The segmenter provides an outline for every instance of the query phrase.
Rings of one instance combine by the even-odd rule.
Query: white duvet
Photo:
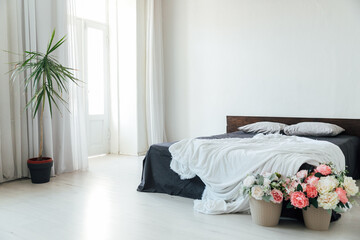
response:
[[[172,156],[172,160],[170,166],[172,170],[179,174],[182,179],[188,179],[199,176],[206,186],[201,200],[195,200],[194,207],[196,211],[208,214],[217,214],[248,211],[249,207],[248,199],[240,196],[240,183],[249,173],[277,172],[285,176],[291,175],[295,174],[303,163],[317,165],[322,162],[333,162],[339,170],[345,169],[345,158],[339,147],[329,142],[293,136],[287,136],[279,134],[271,134],[267,135],[259,134],[251,138],[201,139],[185,139],[170,146],[169,150]]]

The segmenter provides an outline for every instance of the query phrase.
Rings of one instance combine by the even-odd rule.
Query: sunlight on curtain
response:
[[[138,118],[137,111],[138,107],[137,96],[137,39],[137,19],[136,13],[137,1],[127,0],[118,1],[116,0],[109,0],[109,20],[110,72],[110,124],[111,138],[110,147],[111,153],[135,155],[138,153]]]
[[[116,0],[109,0],[110,56],[110,84],[111,110],[110,119],[111,141],[111,152],[135,155],[144,154],[150,145],[157,143],[166,141],[164,117],[164,89],[163,85],[164,79],[163,68],[161,6],[161,1],[156,0],[140,1],[124,0],[120,1]]]
[[[88,170],[88,160],[87,137],[86,129],[87,124],[85,104],[86,98],[85,86],[83,84],[79,87],[74,84],[70,84],[70,98],[69,107],[71,112],[70,121],[71,144],[73,147],[73,152],[72,157],[73,167],[72,171],[79,170]],[[76,21],[76,15],[77,9],[75,4],[76,0],[67,0],[67,7],[68,19],[67,23],[68,29],[68,61],[71,66],[75,69],[79,69],[81,59],[78,53],[77,49],[79,48],[77,40]],[[81,76],[80,71],[75,71],[75,76],[82,80]]]
[[[91,20],[96,22],[107,23],[107,14],[106,14],[108,10],[108,0],[74,0],[75,2],[76,10],[75,15],[79,18],[81,18]]]
[[[166,142],[164,107],[164,74],[163,51],[162,21],[162,0],[149,0],[147,3],[146,28],[146,109],[147,131],[148,144],[151,145],[157,143]]]
[[[23,87],[19,82],[9,83],[10,76],[7,72],[11,69],[11,66],[5,63],[20,61],[21,55],[15,54],[11,54],[1,51],[0,56],[0,182],[7,181],[23,177],[28,176],[26,161],[28,154],[27,128],[26,119],[26,112],[23,110],[25,106],[25,97],[23,93]],[[20,37],[22,26],[21,18],[23,8],[22,1],[18,0],[8,0],[4,1],[0,1],[0,32],[5,34],[0,39],[1,50],[7,50],[16,53],[21,53],[23,49],[22,46],[22,38]]]

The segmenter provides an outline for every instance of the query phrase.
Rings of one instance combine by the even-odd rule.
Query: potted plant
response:
[[[353,200],[351,197],[358,195],[359,189],[354,180],[350,177],[346,177],[346,171],[339,171],[335,169],[331,163],[325,163],[318,166],[312,171],[309,174],[307,170],[299,171],[296,175],[286,179],[286,196],[290,201],[287,206],[289,208],[297,208],[302,209],[305,226],[310,229],[314,230],[323,231],[329,228],[332,210],[341,213],[351,208]]]
[[[280,180],[281,175],[277,173],[266,173],[262,174],[250,175],[243,180],[242,185],[242,195],[248,195],[250,198],[250,209],[253,222],[259,225],[269,227],[277,225],[279,221],[281,213],[282,207],[283,195],[282,190],[283,187],[282,180]]]
[[[66,36],[62,37],[59,41],[53,44],[55,33],[55,29],[53,31],[45,53],[32,51],[25,51],[23,60],[16,63],[14,68],[12,71],[11,80],[15,81],[19,73],[28,72],[27,78],[23,79],[25,91],[30,86],[33,88],[32,95],[29,101],[26,105],[26,109],[31,107],[33,111],[33,119],[40,111],[40,135],[39,156],[28,160],[27,162],[31,177],[32,183],[44,183],[49,182],[50,178],[51,169],[53,165],[53,158],[43,156],[43,116],[45,107],[47,102],[49,107],[51,118],[54,106],[60,111],[58,104],[60,103],[66,105],[67,103],[62,96],[63,92],[67,93],[69,81],[70,81],[76,84],[79,80],[74,76],[73,71],[74,69],[61,65],[53,54],[66,40]]]

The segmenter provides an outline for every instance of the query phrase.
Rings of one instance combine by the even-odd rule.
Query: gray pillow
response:
[[[284,130],[284,128],[288,125],[284,124],[275,122],[261,121],[262,122],[258,122],[254,123],[239,127],[238,129],[244,132],[249,133],[262,133],[266,134],[271,133],[280,133],[280,131]]]
[[[334,124],[327,123],[321,122],[300,122],[300,123],[292,125],[285,127],[284,131],[286,135],[308,136],[335,136],[339,134],[344,131],[346,131],[344,129]]]

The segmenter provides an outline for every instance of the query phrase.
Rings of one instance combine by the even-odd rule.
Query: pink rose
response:
[[[308,174],[308,171],[306,170],[303,170],[299,171],[296,175],[296,177],[302,179],[302,178],[306,178]]]
[[[295,193],[291,194],[290,201],[293,206],[301,209],[307,207],[309,204],[309,200],[305,195],[303,192],[293,192]]]
[[[326,165],[322,164],[323,165],[319,165],[315,170],[315,172],[318,172],[325,176],[331,174],[332,171],[330,167]]]
[[[277,189],[273,189],[271,192],[271,194],[274,200],[272,200],[272,202],[277,203],[281,203],[283,199],[283,195],[281,191]]]
[[[317,197],[318,193],[316,187],[312,185],[308,185],[306,189],[307,197],[309,198],[313,198]]]
[[[348,201],[348,199],[346,195],[346,191],[344,189],[340,188],[336,188],[335,192],[338,194],[339,198],[340,201],[344,204],[346,204]]]
[[[309,185],[316,186],[319,180],[319,178],[312,175],[313,176],[310,176],[305,179],[305,183],[307,183]]]
[[[301,183],[301,185],[304,193],[305,191],[306,193],[307,185],[306,183]]]

